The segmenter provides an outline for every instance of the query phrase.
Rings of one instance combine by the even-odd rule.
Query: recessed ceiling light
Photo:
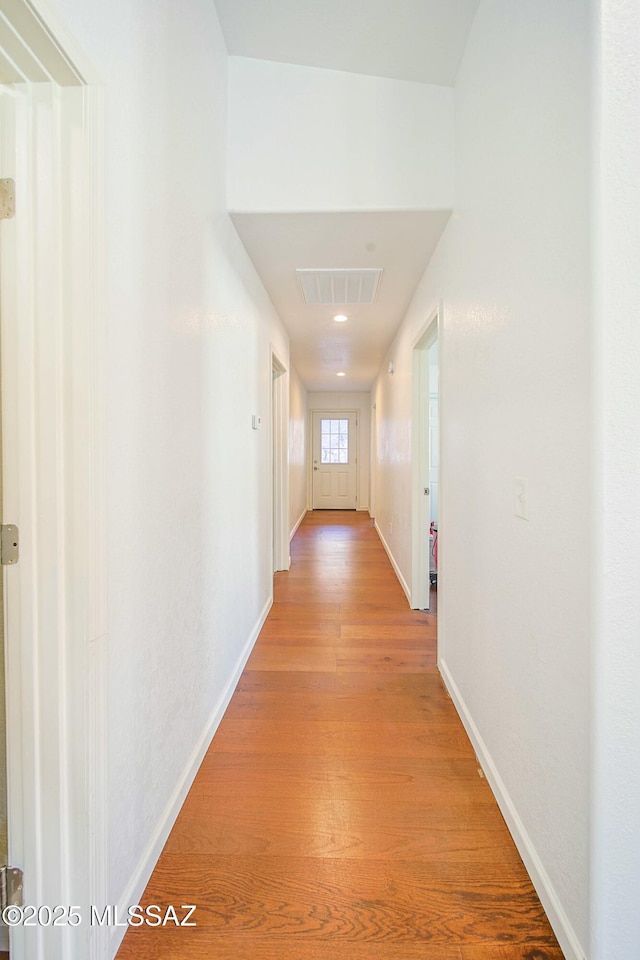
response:
[[[336,374],[338,377],[342,377],[346,376],[346,373],[341,371]]]
[[[348,316],[341,314],[334,316],[334,321],[339,322],[344,322],[348,320]]]

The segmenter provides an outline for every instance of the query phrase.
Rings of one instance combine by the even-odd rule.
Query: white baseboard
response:
[[[401,586],[407,597],[410,607],[411,605],[411,592],[397,564],[390,548],[386,542],[384,537],[377,522],[374,519],[374,527],[389,558]]]
[[[473,746],[480,764],[494,795],[562,950],[568,960],[586,960],[586,954],[563,908],[560,900],[528,833],[506,788],[482,738],[470,714],[466,704],[445,662],[440,658],[439,669]]]
[[[151,875],[204,757],[208,749],[232,696],[259,634],[273,604],[273,597],[270,596],[264,606],[246,644],[205,728],[191,754],[169,801],[128,885],[117,906],[117,916],[126,917],[129,906],[139,903]],[[111,927],[110,958],[115,956],[128,927]]]
[[[308,511],[306,507],[305,507],[300,516],[291,530],[289,539],[292,540],[298,528],[302,522],[306,515]]]

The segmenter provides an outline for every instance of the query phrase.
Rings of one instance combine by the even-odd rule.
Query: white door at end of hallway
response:
[[[313,462],[312,467],[312,509],[357,509],[357,412],[331,411],[326,412],[314,411],[313,416],[312,443]]]

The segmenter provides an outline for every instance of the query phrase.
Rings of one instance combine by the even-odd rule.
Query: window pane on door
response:
[[[321,419],[321,463],[326,464],[331,463],[348,464],[348,419]]]

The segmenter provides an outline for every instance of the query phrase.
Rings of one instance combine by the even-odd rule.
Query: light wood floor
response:
[[[487,784],[479,774],[474,753],[436,670],[436,617],[410,610],[370,520],[364,513],[320,512],[307,515],[292,544],[292,570],[275,577],[275,603],[146,891],[145,904],[197,904],[195,928],[131,928],[117,957],[121,960],[561,960],[562,955]]]

